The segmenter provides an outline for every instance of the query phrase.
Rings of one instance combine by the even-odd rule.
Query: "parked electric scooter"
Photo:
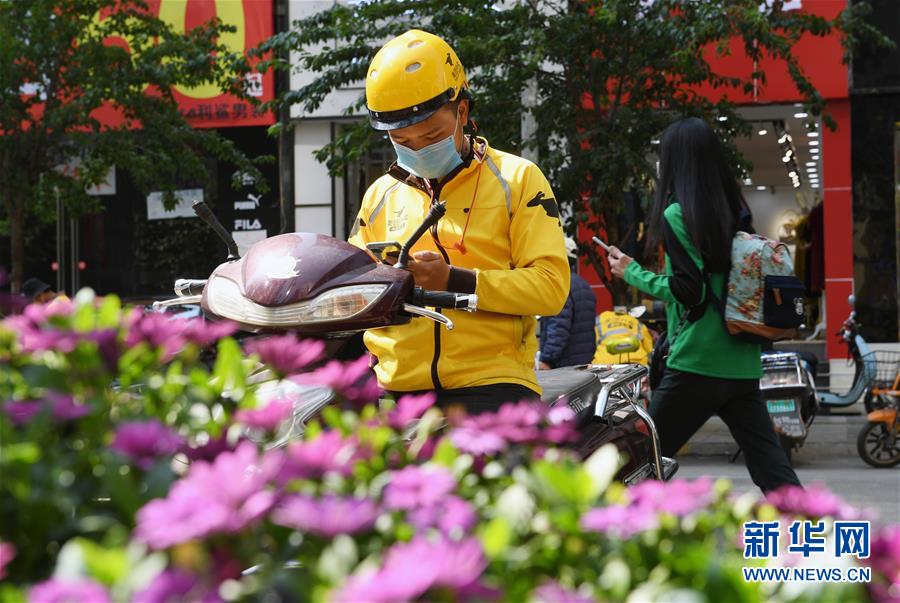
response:
[[[406,243],[388,242],[368,244],[370,254],[342,240],[320,234],[292,233],[275,236],[254,244],[243,258],[239,257],[237,245],[204,203],[194,203],[195,211],[227,243],[229,254],[227,261],[216,268],[207,280],[177,280],[175,289],[179,299],[163,304],[199,300],[207,318],[232,320],[245,332],[264,334],[291,332],[326,340],[326,354],[335,354],[348,338],[361,331],[428,318],[452,330],[454,312],[477,310],[476,295],[426,290],[415,286],[412,274],[406,268],[412,247],[446,212],[443,202],[435,205]],[[628,460],[617,476],[628,484],[652,478],[667,480],[677,471],[677,461],[662,457],[655,425],[638,400],[641,381],[648,369],[636,365],[610,366],[585,365],[538,372],[544,400],[551,405],[567,404],[574,412],[583,438],[574,446],[584,458],[606,443],[614,443]],[[302,430],[306,420],[331,401],[319,396],[313,406],[300,398],[295,405],[293,435]],[[386,257],[397,258],[389,264]]]
[[[806,363],[799,354],[792,352],[764,352],[761,357],[763,374],[760,384],[760,390],[776,432],[789,460],[791,460],[793,450],[802,446],[806,439],[819,407],[813,375]]]
[[[900,424],[898,417],[900,413],[900,352],[882,352],[876,362],[876,381],[871,391],[872,396],[878,401],[878,407],[868,413],[868,421],[861,431],[857,439],[857,450],[863,460],[870,465],[880,468],[892,467],[900,464]]]
[[[856,320],[856,312],[854,308],[837,334],[848,347],[851,362],[854,366],[854,378],[850,389],[844,393],[840,393],[829,391],[818,391],[817,396],[822,411],[826,413],[832,408],[839,408],[851,406],[862,398],[867,412],[872,411],[878,404],[876,397],[872,396],[871,390],[876,374],[876,361],[875,356],[859,332],[859,326]],[[850,295],[849,302],[853,309],[855,302],[855,297]]]

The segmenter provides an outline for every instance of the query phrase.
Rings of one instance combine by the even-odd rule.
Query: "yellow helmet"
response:
[[[411,30],[387,42],[378,52],[369,66],[366,79],[366,101],[371,125],[377,130],[387,131],[402,128],[425,120],[447,103],[458,99],[461,93],[468,99],[468,84],[463,67],[453,49],[442,39],[432,34],[419,30]]]

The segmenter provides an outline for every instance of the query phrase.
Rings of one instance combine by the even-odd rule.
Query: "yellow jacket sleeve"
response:
[[[539,315],[550,316],[558,314],[564,305],[569,293],[570,275],[557,203],[547,180],[538,167],[531,163],[526,163],[521,178],[520,196],[513,202],[509,231],[512,265],[510,270],[504,269],[476,270],[476,289],[479,310],[515,315]]]

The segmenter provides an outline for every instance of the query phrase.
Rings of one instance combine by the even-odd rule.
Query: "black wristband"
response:
[[[447,291],[457,293],[475,293],[477,281],[475,272],[467,269],[451,266],[447,286]]]

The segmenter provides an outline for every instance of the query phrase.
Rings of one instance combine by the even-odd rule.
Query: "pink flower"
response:
[[[329,494],[319,498],[303,495],[295,495],[283,500],[273,512],[272,519],[276,524],[332,539],[339,534],[354,534],[370,530],[374,525],[379,513],[375,504],[370,499],[360,498],[341,497]]]
[[[427,593],[431,588],[444,587],[453,590],[460,590],[474,585],[487,566],[480,542],[473,538],[457,542],[441,539],[433,541],[418,536],[409,543],[396,544],[389,550],[381,569],[353,576],[334,597],[336,601],[353,603],[361,601],[376,603],[418,599]]]
[[[597,600],[592,597],[587,597],[571,590],[565,588],[556,581],[548,581],[543,584],[532,592],[532,599],[537,603],[593,603]]]
[[[456,481],[450,472],[442,467],[409,466],[391,473],[391,480],[388,484],[385,491],[385,503],[388,508],[395,510],[410,510],[435,505],[452,492],[456,485]]]
[[[283,422],[291,416],[293,405],[291,401],[286,399],[276,399],[269,402],[265,407],[258,409],[249,409],[239,410],[235,415],[235,420],[251,427],[255,427],[270,431],[274,431]]]
[[[278,480],[283,483],[291,479],[318,479],[329,473],[335,473],[346,476],[351,475],[353,464],[363,456],[355,439],[343,437],[339,431],[329,431],[321,434],[313,440],[293,443],[288,446],[284,466]]]
[[[766,501],[784,513],[816,518],[829,516],[838,519],[855,519],[859,517],[859,513],[831,492],[823,484],[812,484],[805,489],[794,485],[787,485],[773,491],[766,493]]]
[[[271,451],[261,456],[252,442],[244,441],[239,444],[235,451],[220,454],[213,463],[199,462],[192,465],[187,475],[175,483],[166,498],[153,500],[138,511],[135,534],[137,539],[156,549],[164,549],[181,543],[219,533],[236,533],[263,517],[276,504],[276,494],[268,487],[280,470],[283,459],[280,451]]]
[[[426,507],[415,509],[409,512],[408,518],[411,524],[420,530],[436,527],[446,536],[453,537],[460,533],[469,533],[477,522],[477,514],[473,506],[465,500],[455,496],[448,496],[439,503]]]
[[[193,589],[197,582],[195,577],[180,569],[167,569],[157,576],[149,586],[134,595],[133,603],[166,603],[171,600],[184,600]]]
[[[222,321],[214,322],[205,320],[201,318],[191,318],[187,319],[173,319],[182,322],[183,335],[187,341],[194,343],[201,347],[207,347],[217,342],[218,340],[231,335],[237,330],[237,325],[230,321]]]
[[[91,410],[89,406],[75,403],[73,396],[62,394],[55,392],[48,392],[47,399],[52,403],[52,415],[55,421],[60,422],[65,422],[78,419],[90,414]]]
[[[462,451],[476,456],[487,455],[494,455],[506,449],[508,445],[506,440],[499,435],[488,431],[482,431],[474,427],[463,426],[452,430],[450,436],[450,440],[456,448]]]
[[[390,425],[396,429],[401,430],[406,428],[415,420],[419,418],[430,408],[435,404],[436,397],[434,393],[429,392],[421,395],[409,395],[401,397],[398,401],[396,406],[390,413],[388,418]]]
[[[8,401],[3,406],[3,411],[9,418],[11,422],[17,425],[22,425],[28,423],[38,415],[42,409],[49,405],[52,418],[57,424],[78,419],[90,413],[90,406],[75,403],[73,397],[55,392],[49,392],[44,400],[31,400],[18,402]]]
[[[127,320],[128,332],[125,342],[127,347],[133,347],[143,343],[149,347],[163,350],[163,360],[168,361],[187,344],[184,335],[184,320],[173,319],[161,313],[146,313],[139,309],[135,308]]]
[[[378,399],[381,392],[369,366],[368,358],[364,356],[350,363],[343,363],[339,361],[332,361],[316,371],[293,376],[291,380],[304,385],[320,385],[329,387],[350,402],[361,404],[373,402]]]
[[[99,583],[89,580],[61,580],[53,579],[34,586],[29,590],[29,603],[112,603],[109,595],[104,587]]]
[[[579,437],[574,418],[574,414],[566,408],[557,407],[551,408],[540,402],[505,403],[496,413],[482,413],[475,416],[463,418],[453,430],[450,436],[451,442],[460,450],[477,456],[495,454],[504,450],[511,444],[530,444],[534,445],[557,444],[576,441]]]
[[[654,480],[647,480],[629,489],[628,494],[631,499],[631,507],[645,507],[657,512],[664,512],[678,516],[685,516],[703,508],[711,502],[713,497],[712,481],[706,477],[692,481],[686,480],[675,480],[668,482],[662,482]]]
[[[227,451],[233,451],[239,442],[229,443],[225,434],[218,437],[209,439],[206,443],[199,446],[193,447],[186,444],[179,450],[184,453],[191,462],[200,461],[204,461],[211,462],[220,454]]]
[[[900,525],[891,525],[878,532],[872,540],[868,562],[874,569],[886,578],[895,589],[900,590]]]
[[[42,402],[33,400],[20,402],[8,401],[3,405],[3,411],[14,425],[22,425],[31,421],[40,411],[43,405]]]
[[[322,358],[325,348],[325,343],[320,340],[300,340],[293,334],[252,340],[246,343],[244,347],[247,353],[259,355],[261,361],[283,375],[295,374],[313,364]]]
[[[16,549],[14,545],[8,542],[0,541],[0,581],[6,577],[6,566],[16,557]]]
[[[153,419],[148,421],[123,423],[118,428],[110,448],[129,458],[140,468],[146,470],[150,469],[158,458],[169,456],[178,451],[185,443],[184,439],[165,426],[159,420]]]
[[[657,516],[651,509],[644,507],[635,507],[624,505],[611,505],[590,510],[581,517],[581,527],[588,531],[607,533],[625,539],[644,531],[657,528],[658,524]]]

